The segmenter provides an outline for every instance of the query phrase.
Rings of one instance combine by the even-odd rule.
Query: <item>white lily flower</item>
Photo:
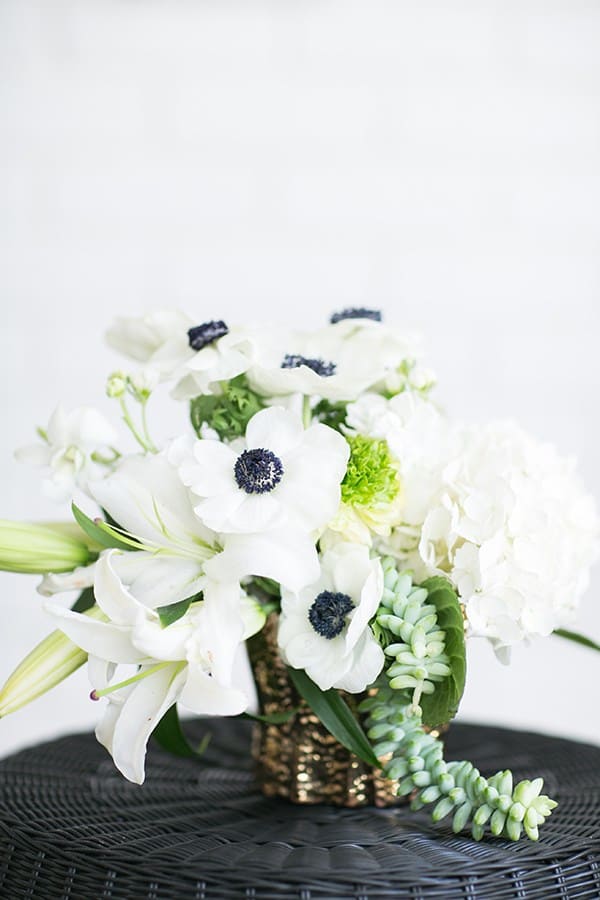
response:
[[[85,491],[90,480],[100,477],[105,471],[106,462],[115,458],[112,448],[117,439],[117,432],[104,416],[91,407],[81,407],[68,412],[60,404],[51,416],[46,429],[39,429],[44,442],[17,449],[15,456],[19,461],[50,469],[50,475],[44,482],[44,492],[55,500],[71,499],[77,487]]]
[[[333,687],[355,693],[361,692],[374,681],[383,666],[384,654],[369,625],[377,610],[383,591],[383,573],[379,559],[370,559],[367,548],[349,543],[340,543],[323,554],[321,561],[321,574],[318,581],[296,594],[282,589],[282,609],[279,628],[278,641],[284,660],[294,668],[303,669],[323,691]]]
[[[90,655],[90,675],[94,687],[93,698],[109,697],[109,706],[97,732],[98,739],[109,749],[118,768],[128,779],[141,784],[144,779],[144,761],[147,742],[153,730],[169,707],[178,701],[196,714],[235,715],[244,711],[253,700],[237,681],[235,661],[243,641],[262,627],[264,616],[253,601],[244,594],[237,582],[218,583],[203,579],[203,600],[193,603],[179,619],[166,626],[161,623],[159,613],[143,604],[123,584],[113,563],[125,554],[113,550],[103,554],[97,563],[94,591],[98,606],[107,621],[98,621],[48,601],[46,608],[57,621],[58,628],[75,644]],[[116,678],[118,664],[133,664],[140,667],[132,677],[121,680]]]
[[[348,443],[339,433],[322,424],[314,424],[305,430],[299,417],[279,407],[270,407],[257,413],[249,421],[244,442],[236,443],[236,448],[214,440],[197,440],[193,446],[193,458],[179,468],[182,480],[199,499],[194,508],[197,515],[209,527],[218,532],[240,534],[263,533],[284,527],[309,533],[324,526],[337,510],[340,499],[340,484],[344,476],[349,455]]]

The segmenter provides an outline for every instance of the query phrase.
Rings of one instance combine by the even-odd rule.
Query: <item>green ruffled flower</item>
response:
[[[350,456],[345,477],[341,486],[341,503],[337,514],[329,524],[331,530],[343,534],[346,539],[369,545],[373,534],[388,536],[392,528],[401,519],[401,488],[397,462],[393,457],[385,440],[371,438],[360,435],[346,436],[350,449]]]
[[[345,477],[341,486],[342,502],[355,507],[372,507],[382,504],[390,504],[399,495],[400,487],[397,464],[391,454],[386,440],[357,435],[346,437],[350,447],[350,456]]]

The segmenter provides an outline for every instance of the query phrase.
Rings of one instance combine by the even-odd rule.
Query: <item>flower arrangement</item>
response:
[[[582,489],[572,464],[510,423],[468,427],[449,420],[431,399],[434,377],[421,363],[415,342],[382,322],[379,311],[350,308],[332,316],[329,325],[309,334],[277,329],[228,327],[222,320],[196,324],[179,312],[160,312],[137,319],[118,319],[108,333],[108,342],[138,366],[111,374],[106,385],[136,446],[124,452],[116,428],[92,408],[56,409],[35,445],[19,450],[17,458],[43,467],[45,492],[72,505],[74,521],[46,525],[0,522],[0,569],[43,575],[39,590],[57,628],[25,658],[0,691],[1,717],[39,696],[87,662],[93,700],[106,701],[96,734],[126,778],[142,783],[147,742],[153,733],[165,746],[190,753],[177,716],[178,706],[197,715],[259,716],[246,643],[276,614],[278,651],[298,692],[342,745],[395,781],[398,795],[411,797],[414,809],[433,803],[434,821],[451,815],[455,832],[468,826],[477,840],[487,831],[515,840],[525,833],[532,840],[556,803],[542,793],[542,778],[515,784],[509,770],[485,778],[469,761],[447,762],[437,729],[456,714],[466,681],[465,639],[486,638],[505,662],[515,643],[553,633],[598,646],[569,629],[598,551],[598,520],[593,501]],[[176,437],[163,443],[152,436],[147,415],[149,400],[165,385],[189,410]],[[359,695],[352,713],[343,695]]]

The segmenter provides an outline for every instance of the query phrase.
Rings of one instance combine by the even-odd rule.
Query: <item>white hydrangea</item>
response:
[[[573,460],[562,458],[551,445],[537,442],[510,422],[461,429],[461,451],[443,468],[437,501],[432,503],[423,524],[418,554],[429,572],[446,572],[458,588],[472,634],[488,637],[499,651],[529,636],[548,635],[556,628],[569,623],[588,584],[589,568],[597,557],[599,525],[593,498],[582,489]]]

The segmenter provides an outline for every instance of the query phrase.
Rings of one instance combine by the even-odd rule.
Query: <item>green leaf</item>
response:
[[[152,736],[161,747],[175,755],[190,758],[198,758],[202,756],[210,740],[210,733],[206,734],[199,746],[195,748],[189,743],[183,731],[179,717],[177,706],[173,705],[165,714],[154,730]]]
[[[284,724],[290,721],[298,712],[298,708],[294,708],[294,709],[283,712],[260,715],[246,712],[241,714],[242,718],[250,719],[268,724]]]
[[[436,609],[439,628],[445,632],[446,652],[450,660],[450,674],[436,685],[433,693],[422,696],[420,704],[423,712],[423,723],[430,727],[435,727],[449,722],[456,714],[464,691],[466,676],[466,657],[464,633],[464,620],[457,594],[449,581],[442,576],[435,576],[425,581],[421,586],[428,591],[427,603],[431,603]]]
[[[103,548],[115,548],[125,550],[138,550],[143,548],[139,542],[129,538],[125,535],[118,534],[111,526],[99,519],[92,520],[87,516],[73,503],[72,510],[74,517],[81,528],[88,536]]]
[[[166,605],[156,608],[162,627],[167,627],[175,622],[183,616],[188,610],[191,604],[196,601],[202,599],[202,591],[196,594],[171,604]]]
[[[368,764],[375,767],[381,766],[366,736],[359,723],[346,703],[334,688],[324,692],[308,677],[304,671],[287,667],[289,676],[297,690],[330,733],[345,747]]]
[[[311,413],[314,419],[342,433],[342,426],[346,426],[347,404],[342,402],[335,402],[324,399],[318,402]]]
[[[242,374],[229,381],[222,384],[222,393],[218,395],[201,395],[193,399],[190,404],[190,417],[192,425],[197,434],[201,437],[201,426],[205,423],[216,431],[221,439],[229,440],[245,434],[247,424],[254,414],[264,408],[264,403],[261,397],[248,386],[245,376]]]
[[[557,629],[552,633],[555,635],[587,647],[600,652],[600,645],[591,639],[579,633],[564,629]]]
[[[73,611],[82,613],[93,607],[95,603],[94,591],[92,587],[86,587],[81,593],[71,608]]]

